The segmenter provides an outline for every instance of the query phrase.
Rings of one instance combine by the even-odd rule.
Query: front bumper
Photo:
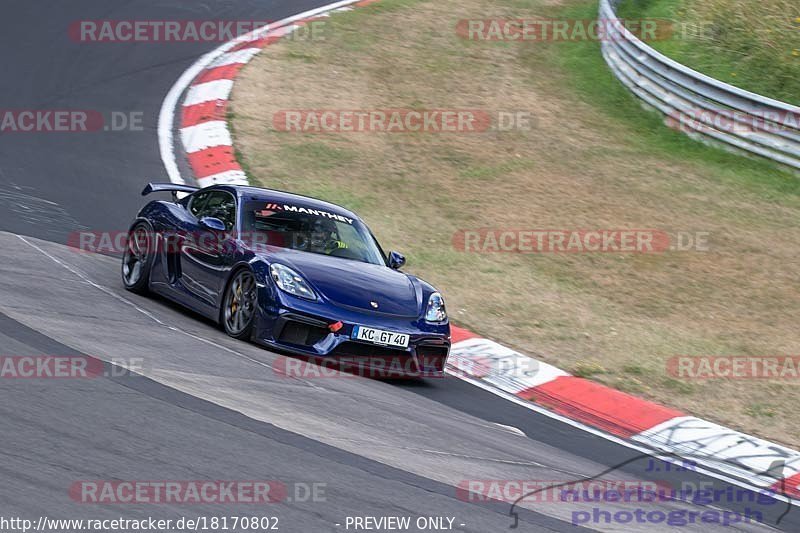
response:
[[[257,326],[254,332],[254,340],[271,348],[307,357],[317,364],[380,378],[443,377],[450,348],[450,323],[431,324],[419,319],[359,311],[319,302],[308,302],[281,294],[264,294],[260,302],[276,302],[272,305],[260,305]],[[358,341],[351,338],[353,328],[357,325],[406,334],[410,337],[408,349]],[[342,323],[336,331],[331,330],[331,324]]]

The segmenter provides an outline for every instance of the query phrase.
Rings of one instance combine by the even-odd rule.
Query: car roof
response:
[[[250,186],[224,185],[216,185],[208,188],[209,189],[227,190],[240,196],[262,199],[273,202],[284,202],[294,204],[313,209],[323,210],[355,219],[361,220],[359,216],[351,211],[335,204],[307,196],[276,190]]]

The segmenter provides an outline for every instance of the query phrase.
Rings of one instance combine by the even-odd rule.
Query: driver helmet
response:
[[[326,251],[334,247],[339,241],[339,236],[336,224],[331,220],[321,218],[317,218],[312,224],[310,235],[310,248],[315,251]]]

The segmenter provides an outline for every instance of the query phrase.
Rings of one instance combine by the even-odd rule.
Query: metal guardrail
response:
[[[616,10],[619,0],[600,0],[599,15],[606,33],[602,46],[603,56],[616,77],[644,102],[664,114],[669,124],[698,140],[722,143],[724,147],[735,149],[758,155],[800,170],[800,107],[762,96],[722,82],[693,70],[661,54],[640,40],[620,23],[613,23],[617,19]]]

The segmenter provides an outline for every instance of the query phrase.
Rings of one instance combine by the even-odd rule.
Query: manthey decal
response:
[[[271,216],[278,211],[289,212],[304,214],[326,218],[352,225],[354,223],[354,219],[332,212],[323,210],[288,204],[284,204],[268,203],[265,207],[265,209],[259,212],[260,215],[266,217]]]

